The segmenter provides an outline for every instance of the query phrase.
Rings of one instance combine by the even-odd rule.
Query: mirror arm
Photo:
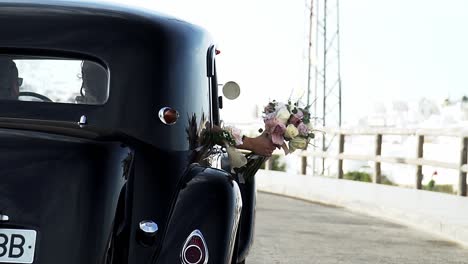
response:
[[[218,96],[218,105],[219,109],[222,109],[223,107],[223,97],[222,96]]]

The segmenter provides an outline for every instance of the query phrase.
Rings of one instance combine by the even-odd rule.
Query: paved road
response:
[[[455,264],[468,264],[468,250],[452,242],[399,225],[363,215],[353,213],[342,208],[329,207],[308,202],[261,193],[259,193],[257,204],[257,220],[255,242],[246,264],[274,264],[278,263],[301,264],[315,263],[320,264],[339,264],[343,263],[358,264],[382,264],[386,263],[411,264]]]

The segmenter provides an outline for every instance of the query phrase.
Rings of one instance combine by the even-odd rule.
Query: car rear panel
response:
[[[37,231],[34,262],[51,264],[56,263],[94,263],[104,259],[114,219],[119,194],[125,183],[122,164],[130,150],[117,143],[102,143],[51,134],[13,130],[0,130],[0,214],[9,216],[9,221],[0,223],[0,229],[27,229]]]

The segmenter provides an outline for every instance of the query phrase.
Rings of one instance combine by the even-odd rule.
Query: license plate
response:
[[[37,231],[33,230],[13,229],[0,229],[0,263],[33,263],[35,249]]]

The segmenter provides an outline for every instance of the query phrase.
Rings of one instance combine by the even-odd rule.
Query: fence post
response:
[[[272,164],[273,166],[271,159],[273,158],[271,157],[265,161],[265,170],[271,170],[272,168]]]
[[[418,136],[417,149],[417,158],[419,159],[423,158],[424,146],[424,135],[420,135]],[[422,182],[423,178],[422,169],[422,165],[417,165],[416,176],[416,180],[415,185],[416,189],[422,189]]]
[[[339,155],[344,153],[345,135],[343,134],[339,134],[339,151],[338,155]],[[343,159],[339,158],[338,161],[338,179],[342,179],[343,177]]]
[[[461,167],[466,164],[467,164],[468,159],[467,155],[468,139],[467,137],[463,137],[461,138],[460,159],[460,170],[459,174],[458,195],[463,196],[467,196],[467,173],[461,170]]]
[[[373,183],[377,183],[380,184],[381,182],[381,162],[377,161],[375,163],[374,175],[373,179]],[[382,134],[377,134],[375,140],[375,155],[376,157],[380,157],[381,156],[382,146]]]
[[[301,173],[302,175],[306,175],[307,171],[307,156],[301,156]]]

